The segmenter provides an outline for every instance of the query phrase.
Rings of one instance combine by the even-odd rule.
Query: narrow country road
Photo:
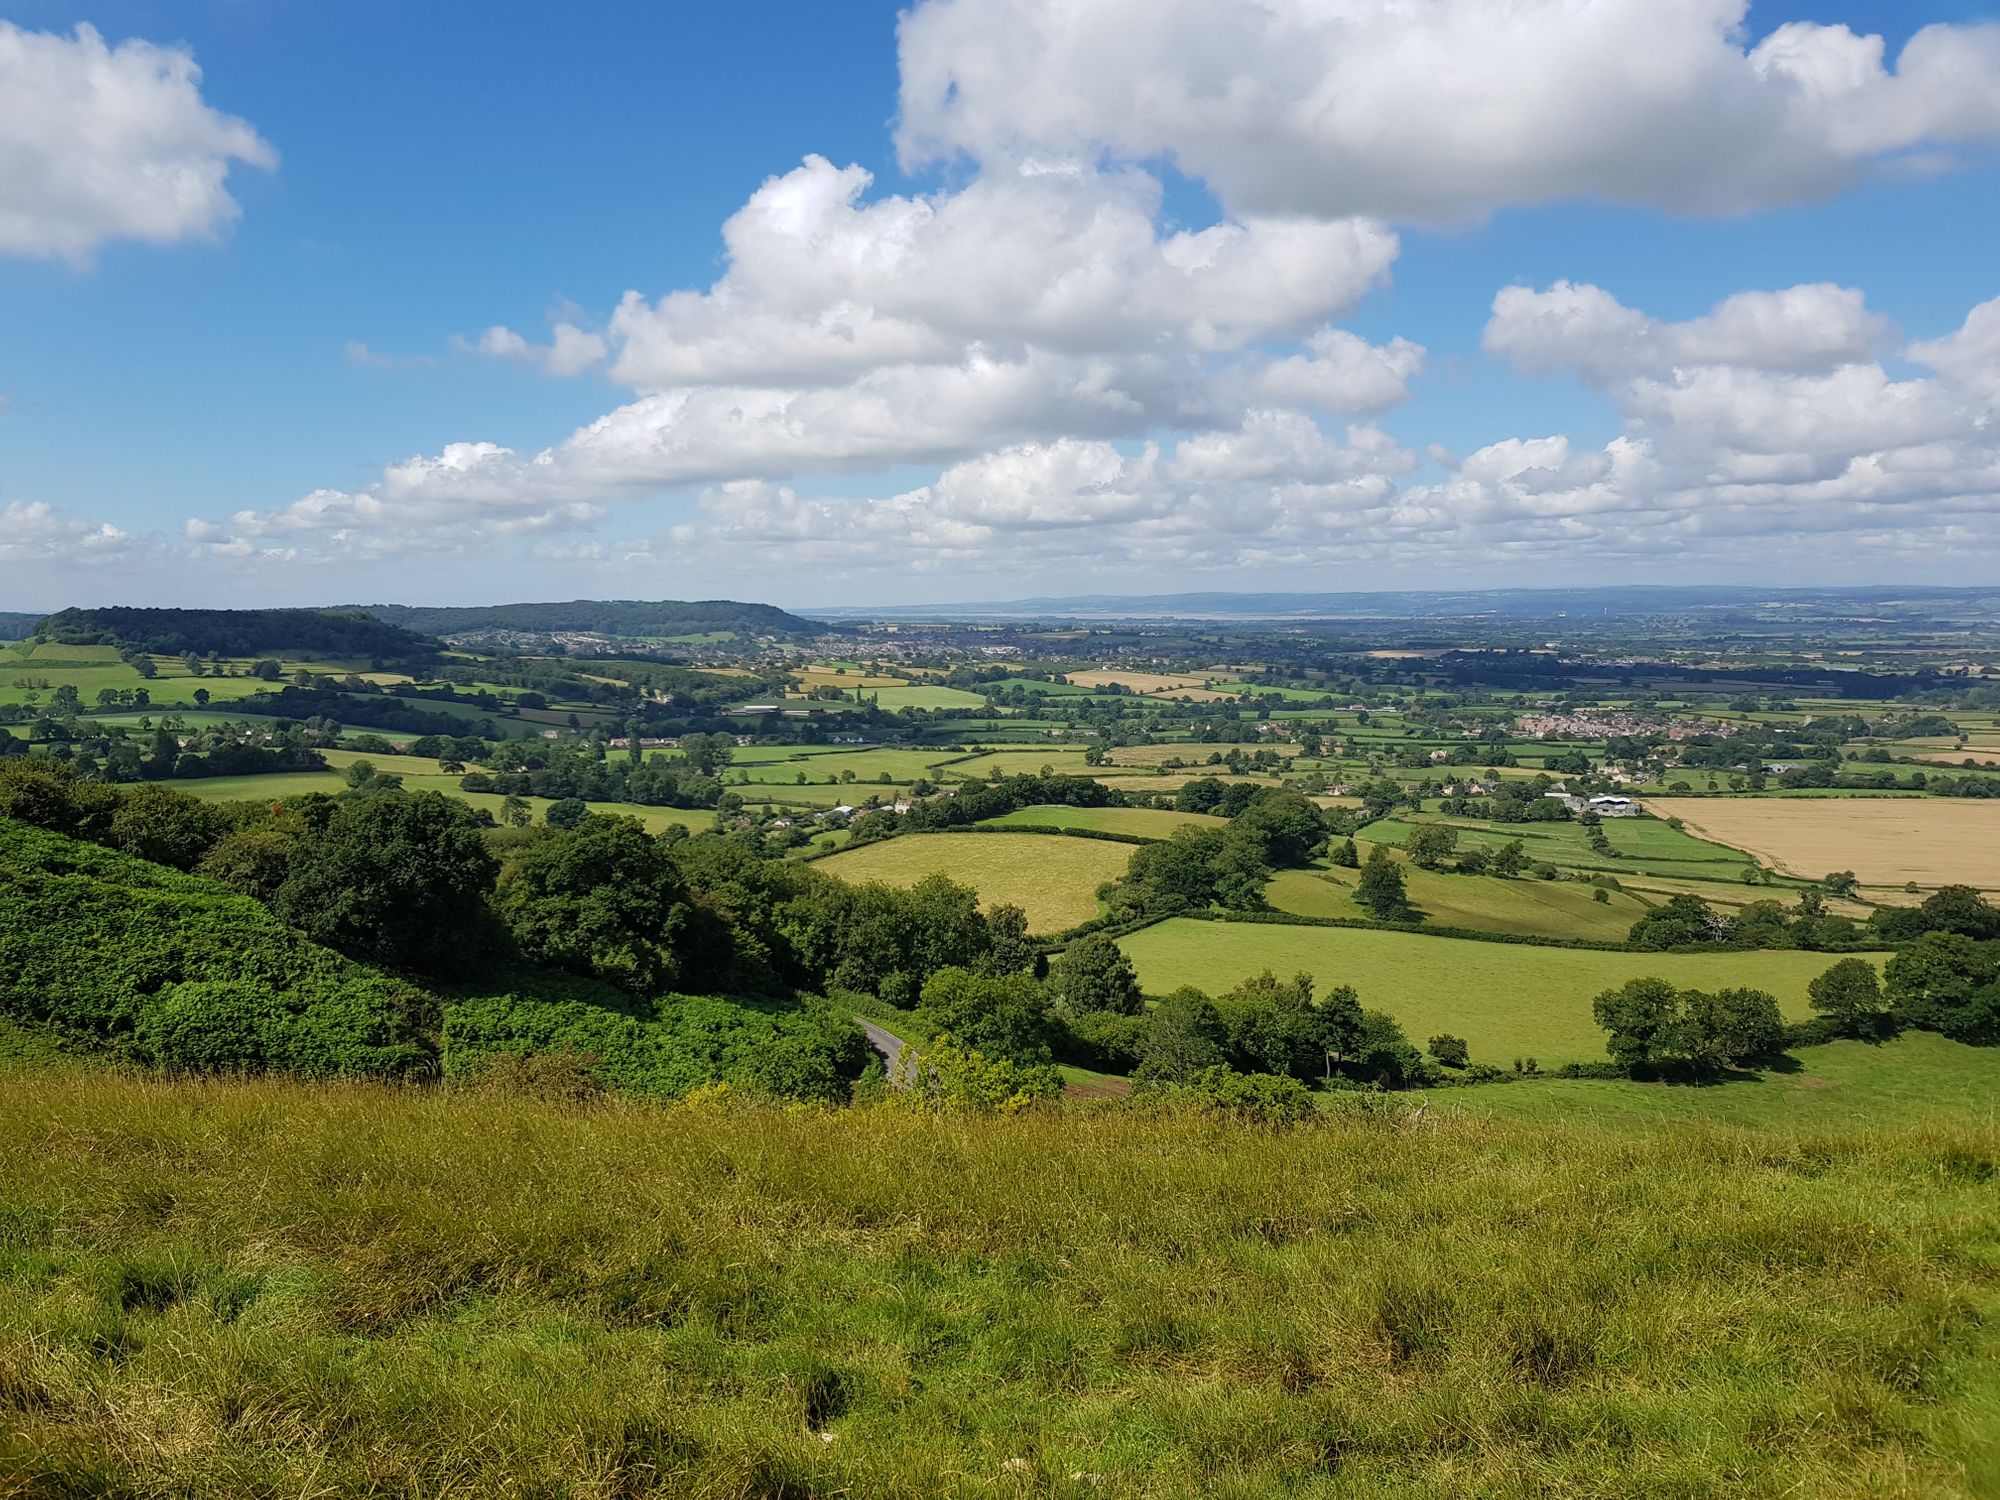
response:
[[[863,1031],[871,1045],[882,1058],[887,1076],[892,1084],[899,1078],[899,1061],[904,1045],[903,1040],[877,1024],[857,1015],[852,1018]]]

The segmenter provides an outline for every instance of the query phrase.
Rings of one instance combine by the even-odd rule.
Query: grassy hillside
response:
[[[1440,1031],[1466,1037],[1476,1060],[1504,1064],[1519,1056],[1533,1056],[1543,1064],[1604,1059],[1604,1036],[1591,1015],[1592,997],[1635,976],[1657,975],[1683,987],[1713,990],[1742,984],[1772,992],[1788,1019],[1808,1018],[1806,985],[1835,961],[1835,955],[1790,950],[1704,955],[1572,950],[1387,931],[1229,923],[1174,919],[1119,939],[1148,993],[1162,993],[1187,983],[1217,994],[1269,967],[1282,976],[1310,972],[1322,991],[1338,984],[1353,985],[1366,1006],[1388,1012],[1418,1041]]]
[[[1994,1493],[2000,1390],[1992,1260],[2000,1228],[1990,1177],[2000,1142],[1990,1121],[1834,1137],[1700,1128],[1635,1133],[1546,1120],[1529,1126],[1375,1108],[1282,1134],[1112,1109],[945,1121],[901,1108],[797,1112],[725,1106],[558,1111],[513,1097],[344,1085],[182,1084],[60,1073],[1,1078],[0,1473],[33,1495],[453,1494],[783,1496],[1764,1495],[1960,1497]]]

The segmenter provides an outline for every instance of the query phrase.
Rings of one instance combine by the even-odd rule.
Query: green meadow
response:
[[[1083,829],[1155,840],[1169,838],[1179,827],[1228,827],[1228,820],[1218,816],[1161,809],[1112,807],[1095,808],[1045,804],[1026,807],[985,821],[984,827],[1051,827]]]
[[[1612,952],[1452,938],[1387,930],[1292,926],[1176,918],[1119,938],[1148,994],[1161,994],[1185,984],[1218,994],[1269,968],[1282,977],[1309,972],[1321,992],[1342,984],[1354,986],[1364,1006],[1390,1013],[1417,1042],[1442,1031],[1466,1038],[1477,1061],[1506,1065],[1515,1057],[1533,1056],[1544,1065],[1604,1059],[1604,1035],[1590,1014],[1593,996],[1636,976],[1658,975],[1684,988],[1754,987],[1772,992],[1788,1019],[1808,1018],[1807,984],[1836,960],[1832,955],[1789,950],[1711,954]]]
[[[1595,901],[1595,887],[1579,882],[1466,875],[1429,871],[1404,863],[1405,886],[1413,909],[1434,926],[1501,933],[1622,943],[1647,904],[1631,894],[1607,890],[1605,902]],[[1266,888],[1266,899],[1276,910],[1303,917],[1365,919],[1370,914],[1352,898],[1360,871],[1337,868],[1280,870]]]
[[[1590,845],[1587,829],[1575,822],[1502,824],[1428,814],[1416,819],[1404,815],[1370,822],[1366,836],[1375,841],[1401,846],[1416,821],[1448,824],[1459,831],[1459,848],[1495,850],[1513,840],[1520,839],[1530,860],[1564,867],[1622,873],[1672,875],[1709,880],[1736,880],[1756,862],[1743,851],[1702,840],[1654,817],[1603,819],[1601,829],[1615,855],[1600,855]]]
[[[2000,1058],[1992,1049],[1969,1046],[1930,1033],[1911,1031],[1880,1045],[1847,1040],[1798,1050],[1786,1065],[1719,1083],[1696,1086],[1616,1080],[1539,1079],[1436,1091],[1430,1101],[1438,1107],[1506,1121],[1570,1120],[1624,1127],[1674,1127],[1699,1124],[1809,1131],[1909,1125],[1978,1122],[1992,1128],[2000,1119]]]

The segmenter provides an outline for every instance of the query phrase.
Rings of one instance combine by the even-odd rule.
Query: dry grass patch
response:
[[[1065,679],[1074,685],[1090,688],[1104,688],[1115,684],[1121,685],[1138,694],[1149,694],[1201,688],[1216,680],[1213,676],[1164,674],[1126,669],[1107,669],[1067,673]]]
[[[1124,874],[1135,848],[1127,843],[1055,835],[947,833],[907,835],[845,851],[817,863],[817,869],[854,882],[878,881],[907,888],[939,872],[977,891],[983,905],[1012,904],[1025,910],[1031,932],[1058,933],[1098,915],[1097,887]]]
[[[2000,802],[1938,798],[1683,798],[1649,804],[1658,817],[1678,816],[1688,828],[1706,838],[1750,852],[1784,872],[1807,878],[1850,869],[1867,885],[1900,885],[1911,880],[1926,888],[1959,883],[2000,890]]]

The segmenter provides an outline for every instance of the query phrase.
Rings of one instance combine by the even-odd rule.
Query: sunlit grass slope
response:
[[[1827,1135],[1686,1128],[1654,1132],[1411,1114],[1399,1101],[1284,1134],[1113,1110],[943,1121],[906,1111],[616,1107],[568,1114],[513,1098],[356,1086],[182,1084],[62,1072],[0,1078],[0,1472],[10,1493],[41,1495],[989,1496],[1766,1495],[1953,1497],[1992,1493],[1996,1133],[1990,1123]]]
[[[861,846],[827,858],[816,865],[819,870],[853,882],[876,881],[908,887],[937,872],[977,891],[983,905],[1012,904],[1024,908],[1031,932],[1056,933],[1098,915],[1096,891],[1100,885],[1124,874],[1135,848],[1130,844],[1057,835],[943,833],[906,836]]]

